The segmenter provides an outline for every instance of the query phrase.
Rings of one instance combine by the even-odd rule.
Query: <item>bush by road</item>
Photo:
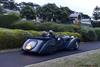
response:
[[[13,24],[12,24],[11,28],[16,29],[30,30],[42,31],[46,30],[46,31],[50,30],[50,29],[55,31],[58,32],[74,32],[72,33],[78,32],[82,37],[82,39],[81,37],[82,41],[96,41],[97,40],[97,36],[94,29],[86,26],[84,27],[79,28],[75,25],[71,24],[59,24],[52,22],[51,22],[37,23],[29,21],[20,21],[22,22],[17,22]]]
[[[65,31],[69,32],[73,32],[74,30],[75,25],[74,27],[74,25],[64,24],[59,24],[52,22],[51,22],[37,23],[29,21],[21,21],[17,22],[11,25],[11,28],[16,29],[30,30],[42,31],[46,30],[46,31],[50,30],[50,29],[55,31],[58,32],[65,32]]]
[[[9,26],[20,19],[20,17],[15,14],[10,14],[8,15],[0,15],[0,27],[11,27]]]
[[[97,35],[97,40],[100,41],[100,28],[98,27],[94,28],[94,29]]]
[[[79,32],[82,37],[82,41],[88,41],[86,42],[91,41],[96,41],[98,39],[98,35],[100,35],[95,32],[98,32],[94,30],[96,29],[89,27],[84,26],[86,27],[81,27],[80,32]]]

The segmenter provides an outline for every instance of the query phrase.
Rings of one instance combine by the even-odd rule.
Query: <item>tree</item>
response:
[[[89,16],[85,14],[81,13],[81,15],[83,19],[88,19],[86,18],[91,19],[90,16]]]
[[[0,4],[0,14],[3,14],[4,10],[2,6]]]
[[[38,4],[35,4],[31,2],[25,3],[27,2],[22,2],[18,4],[23,7],[24,6],[29,6],[33,8],[35,8],[39,6]]]
[[[57,12],[58,8],[56,5],[57,4],[49,4],[51,3],[45,5],[41,7],[38,7],[37,10],[37,15],[41,18],[46,21],[53,21],[55,13]]]
[[[9,9],[12,10],[17,9],[17,7],[15,3],[13,2],[9,2]]]
[[[96,20],[100,19],[100,7],[96,6],[94,9],[93,14],[93,18]]]
[[[25,6],[25,8],[24,6],[20,12],[21,16],[22,17],[28,19],[26,20],[31,20],[36,18],[36,14],[35,10],[31,7],[29,6]]]
[[[59,9],[59,13],[56,14],[58,14],[58,18],[62,23],[66,23],[69,19],[69,15],[74,11],[72,11],[67,7],[60,7]]]
[[[4,8],[11,9],[12,10],[17,8],[16,4],[15,4],[14,0],[0,0],[0,3],[2,3]]]
[[[60,7],[60,8],[55,5],[57,4],[49,4],[51,3],[45,5],[41,7],[38,7],[37,10],[37,15],[45,21],[49,21],[60,22],[64,23],[64,22],[68,21],[68,19],[69,15],[74,11],[72,11],[67,7]]]

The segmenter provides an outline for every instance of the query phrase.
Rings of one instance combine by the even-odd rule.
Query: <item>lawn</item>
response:
[[[96,53],[91,55],[90,55],[87,57],[83,58],[79,58],[67,61],[66,60],[61,62],[62,63],[56,64],[55,65],[57,65],[57,67],[61,67],[61,66],[58,65],[62,65],[62,67],[95,67],[100,67],[100,53]],[[54,67],[55,67],[56,66],[54,66]]]
[[[68,56],[70,57],[65,57],[52,60],[40,63],[27,66],[25,67],[100,67],[100,49],[99,52],[97,49],[96,51],[98,52],[89,52],[82,54],[77,54],[73,56],[74,55]],[[95,50],[94,50],[94,51],[95,51]]]

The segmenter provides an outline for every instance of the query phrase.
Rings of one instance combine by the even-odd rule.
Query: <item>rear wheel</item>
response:
[[[71,43],[70,44],[67,49],[70,50],[78,50],[80,45],[80,43],[76,41],[75,41]]]
[[[75,50],[79,49],[80,43],[79,42],[75,42],[74,46],[73,47],[72,46],[73,50]]]

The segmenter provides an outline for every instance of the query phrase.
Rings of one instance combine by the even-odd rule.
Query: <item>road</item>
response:
[[[4,53],[0,53],[0,67],[23,67],[23,66],[35,63],[39,63],[40,62],[45,61],[56,58],[70,55],[77,53],[79,53],[92,50],[99,49],[100,47],[100,42],[92,42],[88,43],[81,43],[81,45],[79,49],[80,50],[74,51],[63,51],[55,53],[55,54],[43,56],[33,55],[35,54],[25,55],[21,53],[23,52],[19,51],[13,52]]]

